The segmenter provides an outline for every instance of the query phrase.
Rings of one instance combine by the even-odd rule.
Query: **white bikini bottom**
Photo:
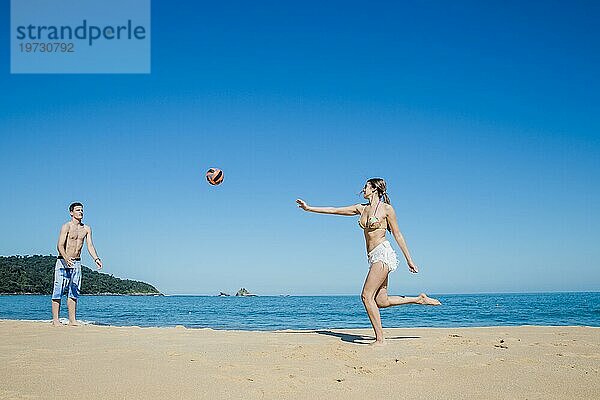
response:
[[[369,268],[371,268],[374,263],[381,261],[388,268],[388,272],[392,272],[397,269],[399,263],[397,259],[397,256],[390,243],[386,239],[383,242],[376,246],[373,250],[368,253]]]

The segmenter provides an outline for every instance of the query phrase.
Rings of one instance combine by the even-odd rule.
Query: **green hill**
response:
[[[33,256],[0,256],[0,294],[44,294],[48,295],[52,294],[56,256],[45,256],[35,255]],[[94,271],[87,267],[82,267],[82,287],[81,294],[111,294],[138,295],[161,294],[154,286],[143,282],[117,278],[110,275]]]

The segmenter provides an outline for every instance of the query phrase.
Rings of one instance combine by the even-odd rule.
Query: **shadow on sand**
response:
[[[330,331],[332,330],[315,330],[313,331],[284,332],[287,333],[294,334],[311,333],[315,333],[328,336],[336,337],[340,338],[341,341],[355,344],[364,345],[368,345],[375,339],[374,336],[366,335],[361,335]],[[385,337],[385,340],[417,339],[421,338],[417,336],[395,336],[393,337]]]

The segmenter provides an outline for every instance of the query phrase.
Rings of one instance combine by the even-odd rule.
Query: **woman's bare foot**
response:
[[[421,293],[418,297],[417,303],[419,304],[426,305],[430,305],[434,306],[441,305],[441,303],[438,299],[428,297],[425,293]]]
[[[371,343],[369,343],[369,346],[376,347],[381,347],[386,345],[386,342],[383,340],[379,341],[375,341]]]
[[[52,326],[56,327],[58,326],[62,326],[61,322],[58,320],[52,320]]]
[[[76,322],[78,321],[69,321],[68,325],[71,326],[78,326],[80,325]]]

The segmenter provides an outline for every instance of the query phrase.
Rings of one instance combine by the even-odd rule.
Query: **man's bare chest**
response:
[[[67,238],[69,241],[83,241],[87,233],[84,227],[85,226],[79,225],[81,226],[70,226],[69,229],[68,233]]]

